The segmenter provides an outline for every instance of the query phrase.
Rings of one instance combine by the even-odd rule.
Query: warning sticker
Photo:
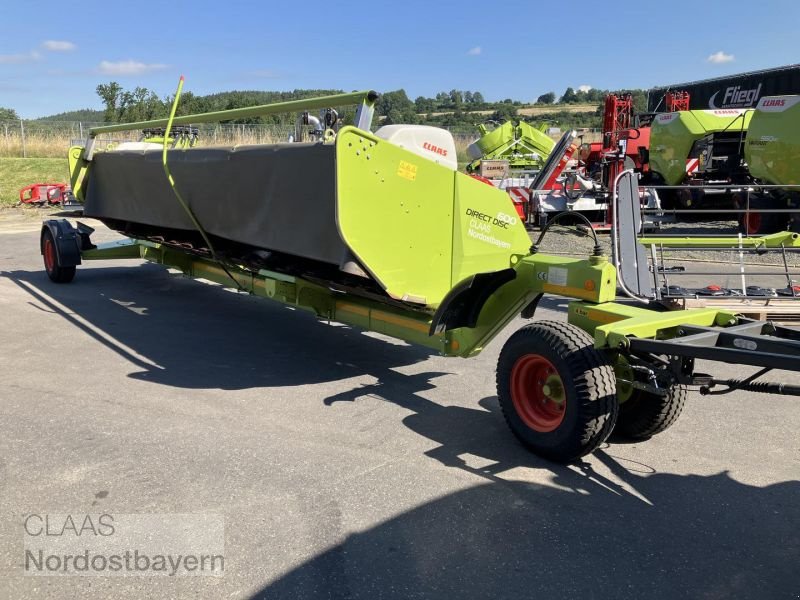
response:
[[[415,181],[417,173],[417,166],[413,164],[406,161],[401,160],[399,164],[397,172],[397,176],[404,178],[410,181]]]
[[[567,279],[568,269],[561,267],[549,267],[548,272],[547,280],[550,284],[558,286],[567,286]]]

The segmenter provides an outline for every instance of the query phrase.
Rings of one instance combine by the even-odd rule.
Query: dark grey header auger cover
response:
[[[336,227],[336,178],[334,146],[318,142],[221,148],[170,150],[168,156],[169,167],[178,189],[201,225],[209,234],[247,245],[339,265],[346,248]],[[162,151],[154,150],[101,152],[94,155],[83,213],[88,217],[117,220],[169,229],[196,231],[190,219],[183,209],[170,186],[162,166]]]

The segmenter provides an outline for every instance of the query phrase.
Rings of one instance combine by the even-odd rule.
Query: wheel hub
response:
[[[622,356],[618,354],[614,366],[618,401],[622,404],[628,400],[633,396],[634,389],[633,384],[635,375],[629,362]]]
[[[56,262],[55,252],[55,248],[53,243],[51,239],[47,238],[44,242],[44,248],[43,252],[44,256],[45,267],[48,272],[52,272],[54,270]]]
[[[566,406],[566,394],[563,382],[554,365],[545,357],[535,354],[527,354],[519,358],[512,369],[511,376],[511,396],[516,412],[525,425],[536,431],[545,433],[556,430],[563,422]]]

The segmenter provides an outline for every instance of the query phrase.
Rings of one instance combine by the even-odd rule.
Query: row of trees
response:
[[[587,90],[576,90],[569,86],[559,98],[553,91],[540,95],[537,99],[536,104],[555,104],[557,99],[560,104],[572,104],[599,103],[603,102],[608,91],[606,90],[591,88]]]
[[[487,102],[479,91],[465,91],[454,89],[449,92],[440,92],[434,97],[419,96],[412,102],[405,91],[401,89],[383,94],[376,104],[376,112],[387,124],[398,123],[422,123],[452,125],[468,125],[488,119],[501,120],[512,118],[522,103],[509,98],[499,102]],[[488,118],[485,111],[492,111]]]
[[[376,105],[376,112],[382,123],[418,123],[453,127],[474,125],[489,120],[501,121],[520,118],[518,112],[523,103],[508,98],[498,102],[487,102],[481,92],[455,89],[440,92],[433,97],[420,96],[411,101],[404,89],[383,93]],[[103,119],[109,123],[140,121],[167,117],[173,99],[170,95],[162,99],[153,91],[143,87],[126,90],[118,83],[114,81],[96,86],[96,92],[104,104]],[[553,91],[538,96],[536,104],[552,106],[552,111],[525,119],[550,122],[566,127],[600,127],[602,116],[602,102],[609,91],[600,89],[576,90],[569,86],[559,98]],[[183,92],[178,109],[178,115],[224,110],[256,105],[341,93],[341,90],[294,90],[286,92],[236,91],[199,96],[189,91]],[[269,115],[235,121],[241,123],[291,124],[292,115]],[[560,104],[575,104],[580,103],[598,104],[596,112],[572,113],[558,109]],[[635,109],[641,113],[646,108],[646,90],[633,90]],[[12,109],[0,108],[0,121],[19,119],[17,113]],[[343,109],[340,113],[346,123],[350,121],[354,109]],[[76,120],[75,113],[65,113],[55,117]],[[82,116],[77,120],[93,120]],[[94,111],[80,111],[88,114]]]
[[[96,91],[104,105],[104,121],[108,123],[122,123],[155,119],[167,117],[171,106],[175,96],[168,96],[162,99],[155,92],[139,86],[132,90],[125,90],[116,81],[96,86]],[[187,90],[182,93],[177,111],[178,115],[218,111],[327,95],[342,93],[342,90],[295,90],[288,92],[237,91],[198,96]],[[286,115],[266,115],[257,117],[238,119],[237,123],[287,124],[290,118]],[[343,116],[348,117],[353,113],[345,110]]]
[[[569,86],[558,100],[559,104],[599,104],[603,103],[606,97],[611,92],[608,90],[592,88],[588,90],[575,90]],[[632,90],[625,90],[633,95],[635,112],[645,112],[647,105],[647,90],[637,89]],[[553,91],[539,96],[536,102],[538,104],[555,104],[557,97]]]

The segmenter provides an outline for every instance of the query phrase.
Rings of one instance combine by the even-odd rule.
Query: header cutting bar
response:
[[[256,106],[188,115],[177,116],[172,120],[173,125],[180,125],[223,121],[303,110],[311,110],[362,103],[371,107],[380,95],[376,92],[369,90],[343,94],[339,94],[307,99],[296,100]],[[109,125],[91,128],[89,136],[95,138],[98,134],[167,126],[169,118]]]

